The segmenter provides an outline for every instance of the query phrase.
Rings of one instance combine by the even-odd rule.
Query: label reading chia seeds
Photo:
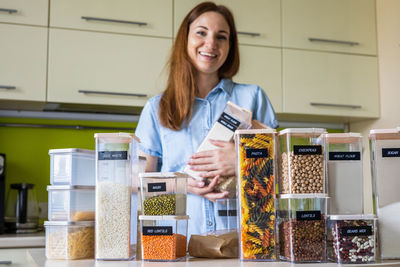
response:
[[[361,159],[360,152],[329,152],[329,160],[334,160],[338,161],[343,160],[359,160]]]
[[[322,146],[320,145],[294,145],[293,147],[293,151],[294,155],[321,155],[322,153]]]
[[[246,149],[246,157],[249,158],[267,158],[268,156],[268,149]]]
[[[143,226],[142,229],[142,234],[145,235],[173,235],[172,226]]]
[[[128,152],[126,151],[101,151],[99,152],[98,153],[98,160],[127,160],[128,158]]]
[[[400,157],[400,148],[382,148],[382,157]]]
[[[148,192],[165,192],[166,190],[166,183],[164,182],[160,182],[162,183],[148,183]]]
[[[370,226],[350,226],[348,227],[341,227],[340,230],[341,235],[346,236],[355,236],[364,235],[368,236],[372,235],[372,227]]]
[[[321,211],[296,211],[296,220],[300,221],[311,220],[320,220],[321,218]]]

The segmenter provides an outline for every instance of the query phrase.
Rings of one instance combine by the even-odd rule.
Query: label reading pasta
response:
[[[400,157],[400,148],[382,148],[382,157]]]
[[[298,221],[313,220],[321,220],[321,211],[296,211],[296,218]]]
[[[99,152],[98,153],[98,160],[127,160],[128,158],[128,152],[126,151],[101,151]]]
[[[246,149],[246,157],[249,158],[267,158],[269,156],[268,153],[268,149]]]
[[[294,155],[321,155],[322,153],[322,146],[320,145],[294,145],[293,147],[293,151]]]
[[[143,226],[142,229],[142,234],[145,235],[173,235],[172,226]]]
[[[370,226],[350,226],[348,227],[342,227],[340,230],[340,231],[343,236],[354,236],[365,235],[369,236],[372,235],[372,227]]]
[[[344,160],[359,160],[361,159],[360,152],[329,152],[329,160],[337,160],[335,161]]]
[[[166,190],[166,183],[164,182],[160,183],[148,183],[148,192],[165,192]]]

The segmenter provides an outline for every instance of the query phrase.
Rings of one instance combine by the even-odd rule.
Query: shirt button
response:
[[[210,221],[208,221],[208,225],[211,226],[214,224]]]

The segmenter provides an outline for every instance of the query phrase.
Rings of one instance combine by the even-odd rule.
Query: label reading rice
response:
[[[142,234],[145,235],[173,235],[172,226],[143,226],[142,229]]]
[[[340,228],[340,231],[343,236],[354,236],[365,235],[369,236],[372,235],[372,227],[370,226],[350,226],[348,227],[344,227]]]
[[[329,160],[337,160],[335,161],[344,160],[359,160],[361,159],[360,152],[329,152]]]
[[[296,218],[298,221],[313,220],[320,220],[321,218],[321,211],[296,211]]]
[[[246,149],[246,157],[249,158],[267,158],[269,156],[268,153],[268,149]]]
[[[148,192],[165,192],[166,190],[166,183],[164,182],[160,183],[148,183]]]
[[[294,155],[321,155],[322,153],[322,146],[320,145],[294,145],[293,147],[293,151]]]
[[[128,158],[128,152],[126,151],[101,151],[99,152],[98,153],[98,160],[127,160]]]
[[[382,157],[400,157],[400,148],[382,148]]]

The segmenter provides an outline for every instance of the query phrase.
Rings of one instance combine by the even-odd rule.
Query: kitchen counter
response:
[[[0,248],[14,248],[21,247],[19,248],[45,247],[45,233],[46,232],[42,231],[40,232],[29,234],[1,234],[0,237]]]
[[[337,266],[339,265],[334,263],[316,264],[293,264],[285,262],[242,262],[237,259],[212,259],[190,258],[188,260],[184,261],[170,263],[160,262],[132,261],[106,261],[84,260],[65,261],[61,260],[47,260],[45,256],[45,249],[33,249],[28,251],[27,254],[29,266],[46,267],[89,267],[93,266],[100,267],[109,267],[113,266],[118,267],[160,267],[164,264],[167,264],[171,266],[184,267],[201,267],[205,266],[222,267],[246,267],[261,266],[276,267],[274,266],[285,267],[293,266],[308,267],[324,266],[328,267]],[[378,266],[391,267],[400,266],[400,260],[395,261],[386,261],[381,263],[371,264],[352,264],[346,266]]]

